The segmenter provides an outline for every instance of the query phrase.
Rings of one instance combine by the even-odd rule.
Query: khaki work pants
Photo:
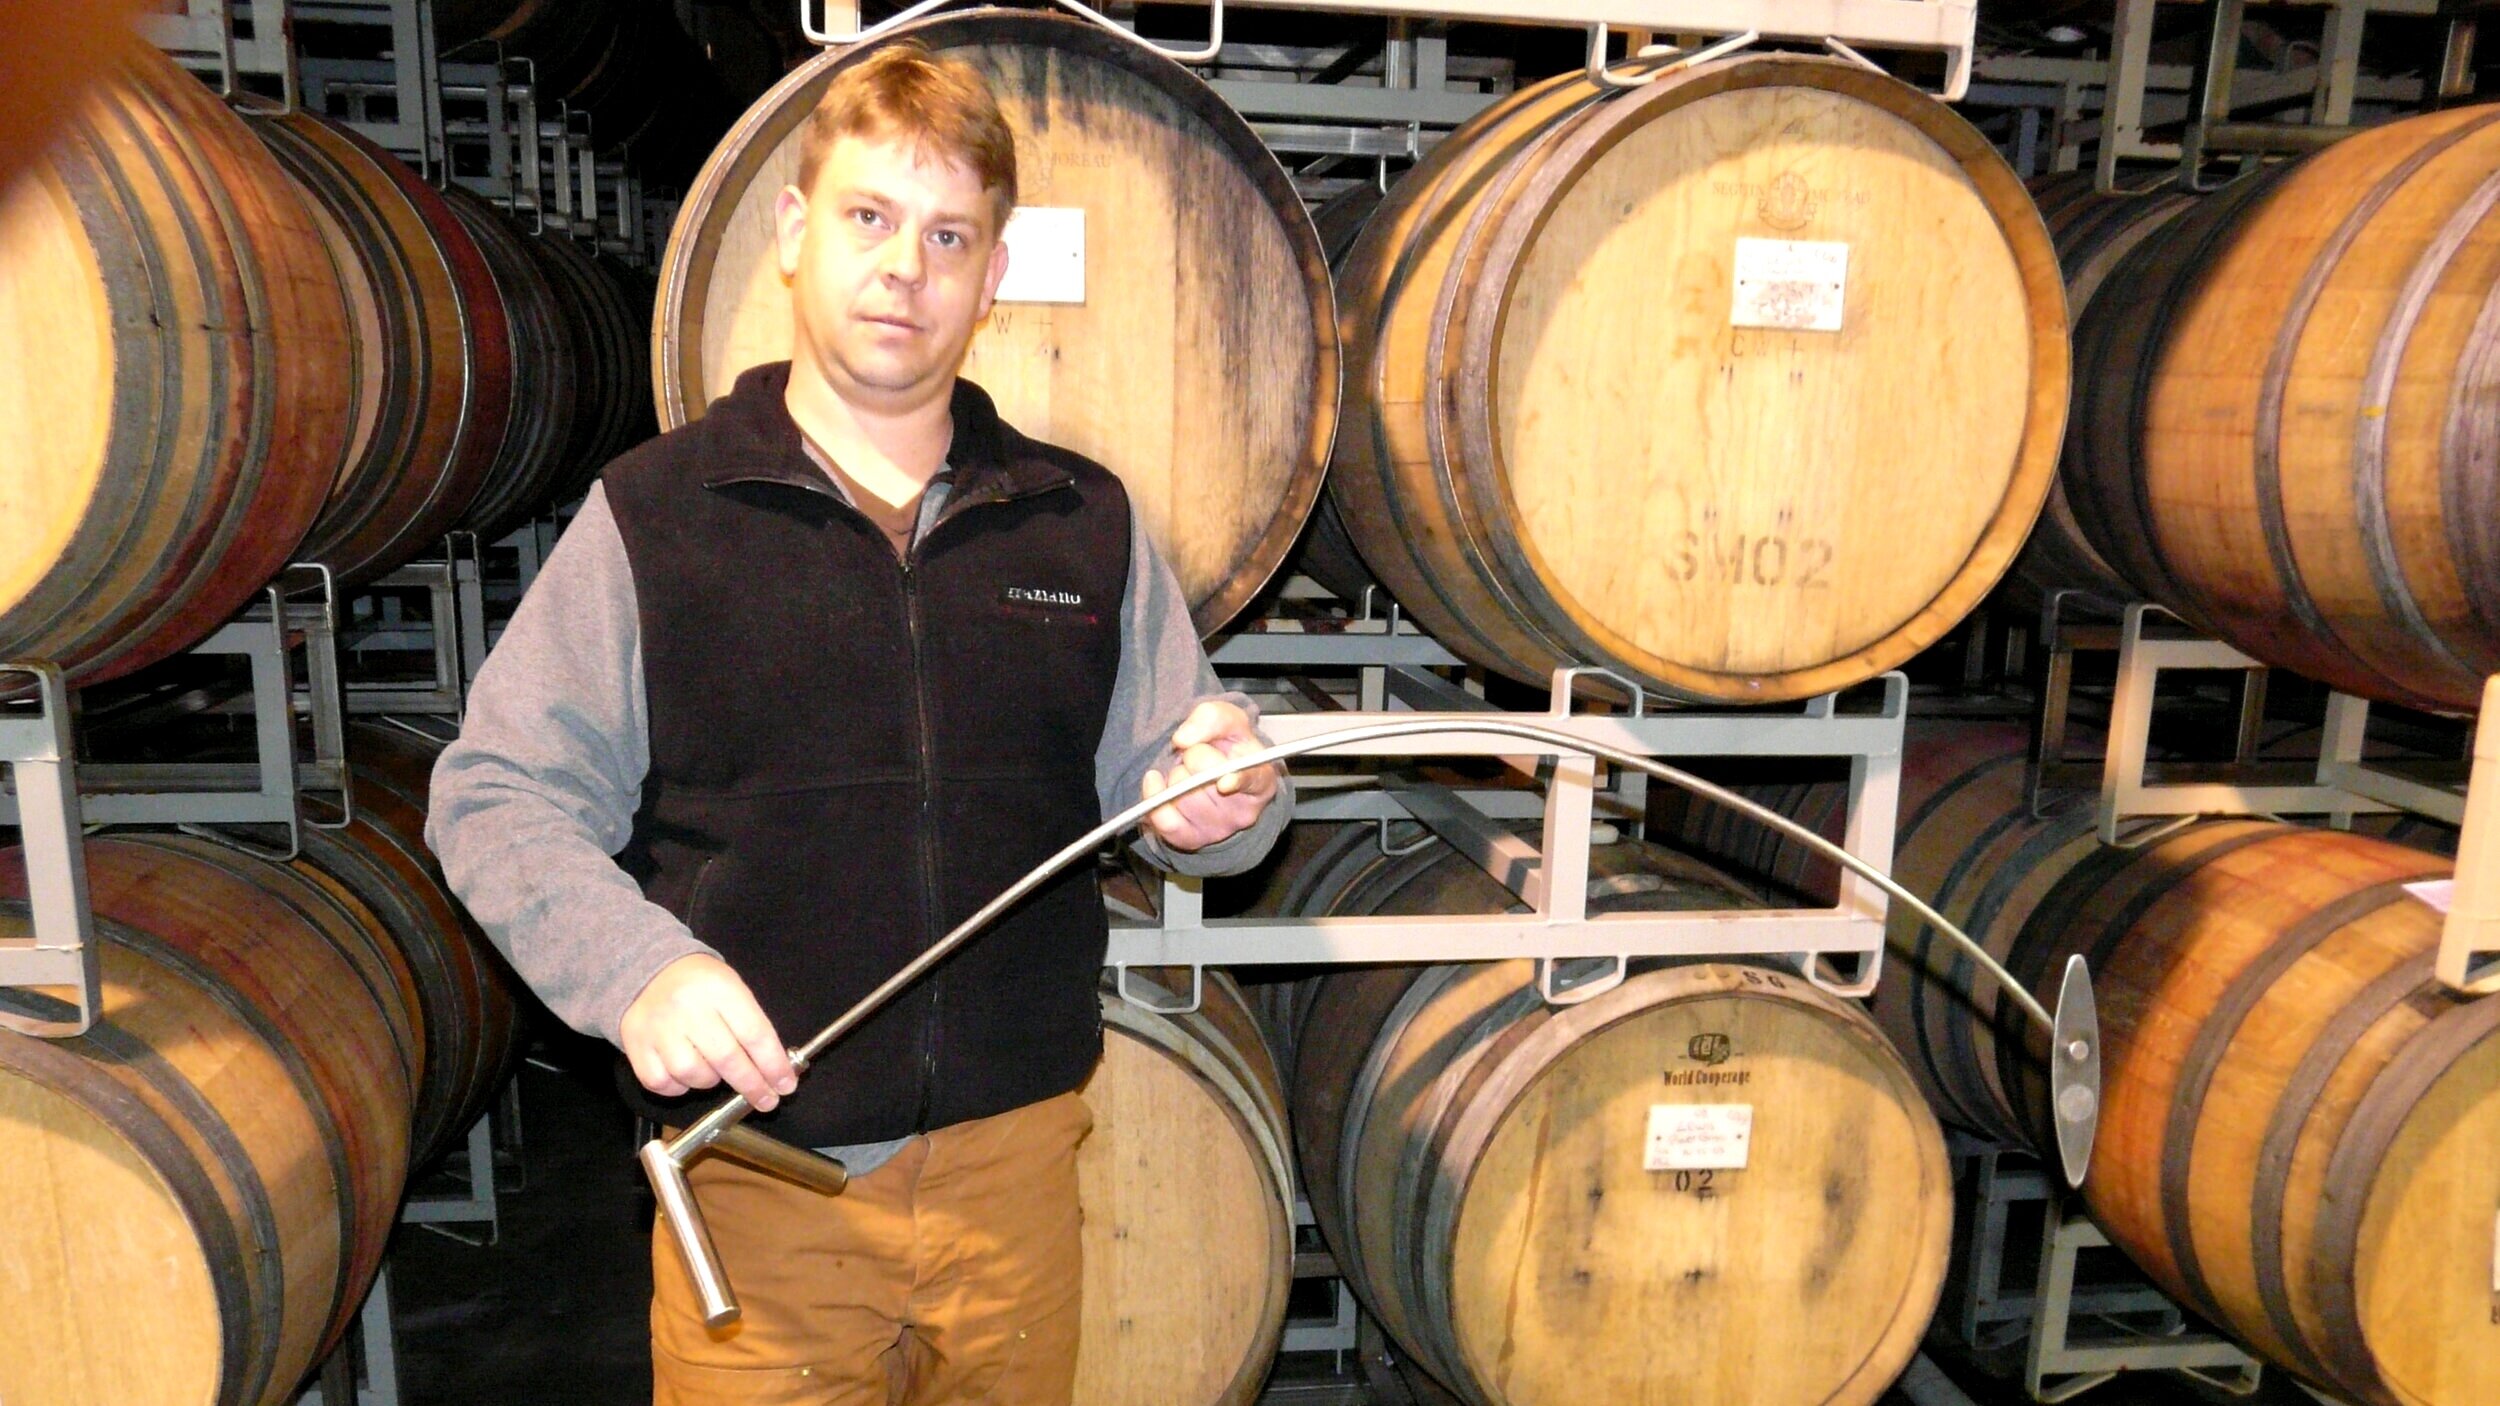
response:
[[[838,1196],[827,1196],[710,1155],[690,1168],[690,1180],[742,1309],[742,1319],[719,1332],[707,1330],[686,1272],[666,1231],[655,1232],[652,1328],[655,1406],[938,1406],[977,1401],[1005,1406],[1069,1406],[1080,1329],[1080,1237],[1075,1150],[1093,1123],[1081,1096],[1070,1093],[989,1118],[946,1127],[917,1140]]]

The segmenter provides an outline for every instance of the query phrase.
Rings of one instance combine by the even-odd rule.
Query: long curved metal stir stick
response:
[[[1568,754],[1588,755],[1657,778],[1745,814],[1811,848],[1876,885],[1956,946],[2005,991],[2050,1040],[2055,1126],[2069,1183],[2080,1186],[2097,1121],[2099,1050],[2089,982],[2080,957],[2070,960],[2055,1015],[1979,943],[1881,870],[1786,816],[1714,783],[1647,756],[1541,725],[1494,717],[1454,720],[1445,717],[1363,724],[1245,753],[1125,809],[1073,841],[1001,892],[791,1053],[793,1064],[802,1073],[819,1054],[1034,890],[1174,800],[1245,771],[1335,747],[1397,738],[1442,735],[1502,736],[1535,742]],[[684,1178],[683,1168],[753,1111],[745,1096],[733,1094],[670,1140],[653,1139],[639,1155],[691,1271],[709,1323],[733,1322],[738,1310]],[[831,1163],[830,1184],[839,1184],[839,1166]]]

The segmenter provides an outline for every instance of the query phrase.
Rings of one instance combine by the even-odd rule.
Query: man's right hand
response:
[[[641,1084],[655,1095],[674,1096],[727,1083],[761,1112],[769,1111],[796,1086],[796,1072],[786,1049],[746,984],[727,964],[709,954],[695,953],[676,959],[661,969],[629,1006],[620,1023],[619,1043]]]

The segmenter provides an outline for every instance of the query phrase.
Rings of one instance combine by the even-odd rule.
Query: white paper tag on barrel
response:
[[[1009,248],[1009,266],[996,295],[998,301],[1008,303],[1084,304],[1085,300],[1085,208],[1077,207],[1018,206],[1013,210],[1000,238]]]
[[[1753,1114],[1752,1105],[1709,1104],[1701,1105],[1651,1105],[1644,1156],[1645,1171],[1742,1170],[1748,1165]]]
[[[1783,240],[1743,237],[1736,239],[1732,327],[1801,331],[1838,331],[1842,329],[1849,247],[1845,242]]]

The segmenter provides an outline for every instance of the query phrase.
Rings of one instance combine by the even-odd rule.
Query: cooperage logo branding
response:
[[[1733,1054],[1732,1041],[1729,1035],[1715,1032],[1696,1035],[1689,1040],[1687,1055],[1688,1059],[1706,1066],[1714,1066],[1725,1063]]]
[[[1010,586],[1004,589],[1004,598],[1011,602],[1048,606],[1075,607],[1084,605],[1084,598],[1077,593],[1037,588]]]

